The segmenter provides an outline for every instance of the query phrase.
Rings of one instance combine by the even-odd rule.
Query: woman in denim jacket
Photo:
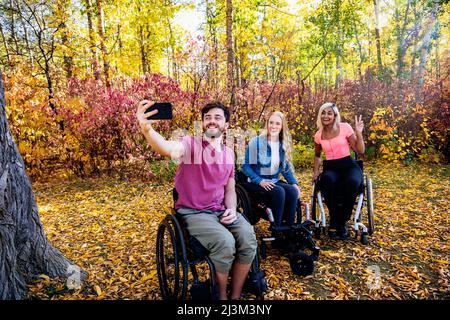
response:
[[[292,157],[290,137],[286,119],[283,113],[276,111],[271,114],[266,122],[265,129],[262,134],[252,139],[247,148],[245,154],[245,160],[242,169],[243,173],[247,176],[250,183],[249,188],[251,192],[266,192],[271,199],[271,208],[273,213],[275,226],[281,226],[283,220],[285,220],[287,225],[293,225],[295,222],[296,208],[297,202],[300,197],[300,189],[297,181],[294,175],[292,163]],[[280,172],[286,180],[287,183],[279,179]]]

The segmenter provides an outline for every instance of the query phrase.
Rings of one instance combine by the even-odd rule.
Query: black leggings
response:
[[[279,181],[275,184],[277,185],[269,191],[267,191],[259,185],[250,183],[247,188],[251,192],[263,192],[270,197],[270,207],[272,211],[274,218],[274,226],[281,226],[284,219],[287,225],[291,226],[295,223],[297,202],[298,200],[298,191],[296,187],[292,185],[288,184],[284,182]]]
[[[325,160],[323,166],[324,169],[320,179],[321,189],[324,195],[326,203],[328,207],[330,215],[330,228],[335,228],[339,230],[342,230],[351,216],[358,192],[360,186],[363,182],[363,175],[362,171],[356,162],[349,156],[344,158],[333,160]],[[337,203],[337,191],[342,191],[343,197],[342,209],[338,208]]]

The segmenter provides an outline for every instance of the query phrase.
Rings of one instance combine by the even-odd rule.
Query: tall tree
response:
[[[227,61],[227,92],[230,93],[230,101],[231,109],[233,110],[235,102],[235,95],[234,72],[234,63],[233,40],[233,0],[226,0],[226,39]]]
[[[104,79],[106,87],[110,87],[111,85],[110,65],[106,43],[106,38],[104,26],[104,13],[102,5],[102,0],[96,0],[97,12],[97,30],[99,35],[100,41],[100,46],[102,54],[103,66]]]
[[[2,42],[4,46],[5,50],[5,52],[7,60],[7,65],[11,67],[11,60],[9,51],[8,46],[8,45],[5,34],[3,30],[2,24],[0,22],[0,34],[2,38]]]
[[[22,11],[18,13],[23,16],[22,17],[30,29],[34,40],[34,48],[33,49],[36,53],[36,57],[35,61],[45,77],[48,91],[48,104],[56,116],[59,113],[54,100],[55,96],[54,71],[55,64],[54,57],[56,46],[56,42],[55,35],[57,34],[59,26],[55,21],[55,14],[54,7],[50,4],[43,2],[31,3],[24,1]],[[61,119],[56,121],[58,121],[61,131],[64,131],[64,121]]]
[[[373,0],[374,9],[375,17],[375,37],[377,52],[377,61],[378,77],[381,78],[383,74],[382,58],[381,54],[381,50],[380,29],[380,19],[379,14],[380,10],[379,5],[380,0]]]
[[[92,17],[93,7],[91,1],[93,0],[85,0],[86,14],[88,25],[89,43],[89,47],[91,54],[91,67],[93,75],[96,80],[100,80],[100,75],[98,65],[97,52],[97,48],[95,38],[95,33],[93,25]]]
[[[219,50],[218,29],[217,22],[219,14],[219,11],[216,5],[216,1],[206,0],[206,27],[207,40],[209,43],[211,53],[211,62],[206,69],[208,74],[206,79],[208,88],[214,91],[218,90],[219,80]]]
[[[149,72],[149,68],[147,59],[146,44],[146,37],[144,31],[144,27],[142,21],[139,21],[137,30],[138,34],[137,38],[138,38],[139,47],[141,62],[142,69],[142,73],[145,74]],[[138,15],[142,17],[142,11],[143,11],[141,3],[138,3],[137,6]]]
[[[342,66],[342,49],[343,45],[342,40],[342,23],[341,18],[342,20],[341,13],[341,0],[336,0],[335,3],[335,12],[336,18],[335,18],[337,29],[336,53],[336,67],[337,71],[335,84],[338,88],[342,80],[342,76],[343,71]]]
[[[62,48],[63,62],[63,67],[65,71],[67,80],[73,77],[73,51],[70,44],[69,37],[70,37],[68,28],[67,24],[68,16],[67,8],[65,0],[57,0],[55,4],[55,16],[59,31],[61,44]]]
[[[19,17],[23,31],[23,34],[27,50],[29,57],[29,61],[32,67],[34,66],[34,63],[33,52],[30,45],[28,31],[23,17],[20,13],[19,16]],[[18,11],[18,12],[22,12],[22,8],[21,1],[19,0],[15,0],[16,7]]]
[[[424,30],[424,34],[420,51],[420,59],[418,69],[418,80],[416,88],[416,99],[422,102],[422,90],[424,82],[424,78],[426,66],[426,62],[430,51],[430,45],[431,43],[433,30],[436,24],[438,14],[441,4],[441,0],[433,0],[431,13],[428,19]]]
[[[72,272],[80,269],[69,260],[57,249],[50,244],[45,235],[40,219],[30,180],[26,175],[24,162],[14,142],[8,125],[5,108],[5,98],[2,74],[0,71],[0,300],[9,299],[23,299],[27,297],[27,289],[26,284],[37,278],[41,273],[53,277],[70,278]],[[77,274],[80,281],[87,275],[82,271]]]
[[[416,77],[416,69],[417,65],[416,64],[416,60],[418,55],[419,39],[419,26],[418,28],[420,16],[417,11],[417,3],[413,1],[414,26],[413,41],[413,48],[411,66],[411,78],[413,81]]]
[[[407,29],[409,19],[408,18],[411,4],[411,0],[408,0],[403,18],[402,20],[399,6],[396,7],[395,14],[396,19],[397,23],[397,39],[398,43],[397,56],[397,78],[404,77],[404,61],[407,50],[411,44],[412,39],[411,34],[412,36],[412,30]],[[399,25],[400,21],[402,21],[402,25]]]

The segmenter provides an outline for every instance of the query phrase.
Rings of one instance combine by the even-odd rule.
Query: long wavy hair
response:
[[[268,123],[269,125],[269,120],[271,116],[275,115],[280,117],[282,121],[282,128],[279,137],[282,147],[285,153],[286,160],[291,164],[292,164],[292,137],[290,133],[285,115],[282,112],[278,111],[274,111],[267,117],[264,129],[262,133],[262,134],[266,136],[267,140],[269,139],[268,134],[269,136]]]
[[[341,119],[339,111],[335,103],[329,102],[325,103],[324,103],[319,109],[316,123],[319,130],[323,129],[323,125],[321,119],[321,115],[324,109],[329,108],[331,108],[335,116],[334,122],[333,125],[333,129],[337,129],[341,121]]]

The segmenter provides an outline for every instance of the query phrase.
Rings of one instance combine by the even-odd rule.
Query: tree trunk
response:
[[[68,36],[67,27],[65,22],[61,23],[61,28],[64,30],[61,38],[61,42],[64,47],[63,59],[64,63],[64,68],[66,75],[66,79],[69,79],[73,77],[73,58],[71,51],[70,45],[68,40]]]
[[[89,45],[91,53],[91,66],[93,74],[93,75],[96,81],[100,79],[100,75],[98,69],[98,63],[96,50],[95,37],[92,20],[92,9],[91,0],[86,0],[86,12],[88,25],[89,37]]]
[[[437,79],[441,79],[441,74],[440,70],[441,70],[440,60],[439,43],[440,42],[436,42],[435,51],[435,57],[436,65],[435,63],[436,69],[436,77]]]
[[[234,39],[234,86],[239,88],[240,86],[241,88],[241,81],[240,83],[241,77],[240,71],[241,65],[241,61],[239,61],[239,57],[238,53],[239,53],[237,41],[236,36]]]
[[[416,100],[421,101],[423,97],[422,90],[424,82],[425,71],[427,58],[429,53],[432,34],[434,27],[436,23],[438,11],[440,6],[440,0],[434,0],[433,7],[427,26],[424,37],[423,38],[419,63],[418,70],[418,80],[416,88]]]
[[[23,30],[24,34],[24,38],[26,46],[29,56],[29,61],[32,67],[34,67],[34,63],[33,54],[32,50],[30,46],[28,33],[27,29],[25,25],[24,19],[22,14],[20,14],[19,17]],[[20,2],[21,1],[16,1],[16,4],[18,12],[22,12],[22,8]]]
[[[0,33],[2,37],[2,41],[4,45],[5,49],[5,51],[8,63],[8,66],[11,67],[11,61],[8,46],[5,35],[3,31],[3,29],[1,23],[0,24]]]
[[[142,70],[144,75],[148,72],[148,68],[147,61],[145,46],[144,33],[143,27],[141,26],[139,26],[139,43],[141,58]]]
[[[226,0],[226,39],[227,61],[227,90],[231,95],[230,99],[231,111],[233,111],[235,102],[235,95],[234,76],[234,64],[233,41],[232,29],[233,15],[233,5],[232,0]]]
[[[103,71],[105,80],[105,84],[108,88],[111,86],[110,71],[110,66],[107,49],[106,46],[106,38],[105,34],[104,29],[103,15],[102,0],[96,0],[97,8],[97,22],[98,32],[100,40],[100,45],[102,53],[103,65]]]
[[[362,65],[364,61],[364,57],[362,47],[361,41],[359,40],[358,31],[355,18],[353,15],[353,24],[356,41],[358,47],[359,59],[357,70],[358,70],[358,77],[360,81],[362,78]]]
[[[397,78],[405,77],[404,76],[404,60],[406,53],[407,50],[410,45],[411,40],[407,38],[406,31],[407,21],[407,17],[408,17],[411,0],[408,0],[407,5],[404,16],[402,28],[399,35],[398,42],[399,46],[397,50]],[[396,13],[396,20],[399,21],[400,15]]]
[[[207,79],[208,87],[211,91],[216,92],[218,88],[219,83],[218,76],[218,54],[219,50],[218,47],[217,32],[217,28],[215,23],[217,15],[214,5],[211,1],[206,1],[206,22],[208,26],[209,38],[211,42],[212,50],[212,54],[213,54],[211,63],[209,66],[209,75]]]
[[[172,78],[176,80],[177,81],[179,80],[175,55],[175,40],[174,38],[172,24],[169,18],[170,17],[166,17],[166,21],[169,32],[169,42],[168,40],[169,45],[168,52],[170,47],[170,58],[168,64],[169,62],[169,68],[168,72],[170,76],[170,65],[171,63],[172,73]]]
[[[71,272],[78,270],[75,274],[80,282],[86,277],[86,273],[82,271],[70,261],[57,249],[52,246],[46,238],[40,220],[30,180],[26,174],[24,163],[13,140],[7,121],[5,109],[5,99],[2,76],[0,71],[0,300],[9,299],[23,299],[27,297],[27,289],[26,284],[37,278],[41,274],[46,274],[51,277],[72,278]]]
[[[383,71],[381,55],[381,49],[380,32],[379,11],[379,0],[373,0],[375,16],[375,34],[377,53],[377,58],[378,76],[380,79],[383,75]]]
[[[411,75],[410,79],[414,82],[416,79],[416,72],[417,66],[416,61],[418,54],[419,46],[418,48],[419,36],[419,29],[420,29],[419,25],[420,23],[419,19],[420,15],[417,11],[417,7],[416,9],[417,4],[415,1],[413,4],[414,23],[414,27],[412,35],[413,48],[411,66]]]
[[[342,36],[340,10],[341,1],[337,0],[336,3],[337,28],[337,38],[336,59],[336,70],[337,70],[335,86],[337,88],[339,87],[342,80],[342,71],[343,73],[342,66]]]
[[[21,52],[17,39],[16,35],[15,26],[14,12],[11,12],[11,37],[15,44],[15,54],[20,56]],[[14,8],[12,0],[10,0],[10,8]]]

